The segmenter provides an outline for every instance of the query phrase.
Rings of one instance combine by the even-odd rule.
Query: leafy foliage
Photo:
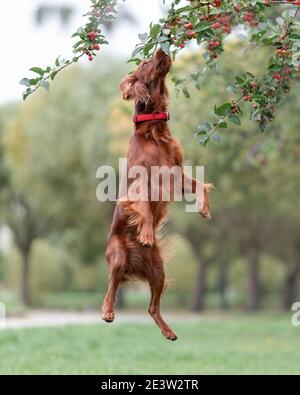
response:
[[[83,16],[88,17],[88,22],[77,30],[72,36],[78,40],[73,46],[73,51],[74,55],[72,59],[67,60],[57,56],[54,67],[48,66],[46,68],[34,67],[29,70],[36,74],[33,78],[23,78],[19,83],[27,87],[23,95],[24,100],[38,89],[41,87],[49,91],[49,81],[54,80],[58,73],[67,67],[77,62],[82,56],[87,55],[90,61],[92,61],[101,47],[101,45],[108,44],[101,30],[101,26],[111,22],[115,17],[116,12],[115,7],[117,4],[117,0],[91,0],[91,10]]]
[[[300,5],[300,1],[253,0],[249,1],[239,0],[230,1],[226,0],[212,0],[206,1],[190,0],[188,5],[181,6],[182,0],[174,0],[165,18],[160,19],[158,23],[151,23],[149,33],[139,34],[140,42],[133,52],[131,61],[139,64],[143,59],[152,56],[156,49],[160,48],[166,53],[175,57],[189,42],[195,40],[199,46],[203,48],[204,66],[199,70],[192,72],[189,78],[180,79],[174,76],[175,85],[187,98],[191,98],[188,88],[189,83],[194,83],[197,89],[200,89],[201,81],[207,70],[212,69],[217,70],[217,61],[224,50],[224,40],[236,28],[244,27],[249,45],[257,47],[267,46],[273,48],[273,53],[269,60],[268,67],[263,76],[259,78],[247,72],[240,76],[236,76],[234,83],[228,87],[237,96],[230,101],[214,108],[215,122],[205,122],[196,132],[196,137],[200,136],[199,142],[205,147],[213,136],[217,140],[215,132],[219,129],[224,129],[228,127],[228,121],[236,125],[241,125],[240,116],[242,112],[239,105],[241,100],[249,103],[249,117],[256,122],[262,132],[274,120],[276,108],[281,102],[290,89],[291,81],[299,77],[300,57],[300,23],[297,18]],[[45,69],[38,67],[30,68],[35,74],[35,78],[23,78],[20,83],[27,87],[23,95],[24,99],[41,87],[49,90],[49,80],[53,80],[60,71],[79,60],[83,55],[87,55],[91,62],[102,44],[108,44],[101,30],[101,25],[113,20],[116,10],[117,0],[91,0],[91,11],[86,14],[88,21],[85,26],[81,27],[72,35],[79,40],[73,45],[74,57],[70,60],[57,58],[53,69],[49,66]],[[283,5],[286,9],[281,13],[276,13],[275,17],[269,10],[274,5],[278,7]]]
[[[263,47],[267,46],[273,48],[273,53],[269,60],[268,67],[263,76],[259,78],[247,72],[240,76],[236,76],[234,83],[227,88],[237,96],[230,101],[214,108],[215,121],[211,123],[206,122],[200,126],[196,133],[200,138],[200,143],[205,146],[215,134],[217,129],[229,127],[227,121],[240,126],[240,116],[242,112],[239,104],[241,100],[249,103],[249,117],[256,122],[262,132],[274,120],[276,107],[290,90],[291,81],[299,77],[300,53],[300,24],[297,18],[300,3],[296,1],[228,1],[224,0],[203,2],[191,0],[189,5],[177,8],[181,4],[181,0],[174,0],[166,18],[161,19],[159,24],[151,25],[149,34],[142,35],[142,41],[137,46],[132,56],[133,60],[139,63],[142,58],[150,57],[158,47],[174,58],[190,41],[194,40],[203,48],[204,66],[192,72],[189,78],[180,79],[173,77],[176,86],[187,98],[191,97],[187,86],[193,82],[198,90],[204,75],[210,69],[217,70],[217,62],[220,56],[224,51],[224,42],[226,38],[235,29],[243,27],[246,33],[247,45],[254,47]],[[270,15],[269,10],[272,5],[284,5],[286,9],[282,12],[276,13],[277,19]]]

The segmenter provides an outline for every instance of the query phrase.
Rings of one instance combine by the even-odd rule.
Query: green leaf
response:
[[[218,125],[218,127],[224,129],[228,127],[228,124],[225,122],[220,122]]]
[[[41,85],[45,90],[49,91],[49,83],[46,81],[44,81]]]
[[[230,114],[231,110],[231,103],[225,103],[219,107],[215,107],[215,112],[217,116],[223,116],[221,117],[228,116]]]
[[[37,79],[30,79],[29,82],[31,86],[33,86],[37,84],[40,80],[40,78],[35,78]]]
[[[187,80],[185,79],[178,79],[177,81],[176,79],[175,86],[177,87],[187,82]]]
[[[237,76],[236,75],[235,79],[238,84],[241,85],[245,83],[245,80]]]
[[[237,92],[237,90],[235,86],[231,84],[232,85],[230,85],[226,88],[228,92],[236,94]]]
[[[127,63],[131,63],[132,62],[138,65],[143,61],[139,58],[133,58],[129,60],[128,59]]]
[[[197,130],[202,131],[208,132],[212,129],[212,125],[208,122],[203,122],[205,123],[200,124],[197,129]]]
[[[158,24],[154,24],[156,25],[153,25],[150,31],[150,34],[151,38],[155,39],[155,37],[156,39],[161,30],[161,26]]]
[[[261,132],[263,133],[267,127],[267,123],[265,119],[263,117],[262,119],[259,123],[259,127]]]
[[[56,76],[58,73],[58,71],[54,71],[53,74],[52,72],[50,76],[51,80],[54,80]]]
[[[203,130],[199,130],[201,131],[197,131],[194,135],[196,137],[198,137],[200,135],[206,135],[207,133],[207,131]]]
[[[23,78],[19,83],[19,84],[29,87],[31,86],[30,81],[28,78]]]
[[[182,90],[183,93],[185,97],[189,99],[190,97],[189,91],[188,91],[187,87],[184,87]]]
[[[198,142],[205,147],[206,147],[210,140],[210,138],[211,137],[207,136],[205,137]]]
[[[142,51],[144,47],[142,46],[137,46],[133,52],[132,54],[132,58],[134,58]]]
[[[269,65],[268,69],[271,70],[281,70],[282,68],[283,67],[278,64],[272,64],[270,65]]]
[[[32,71],[40,75],[41,76],[43,76],[45,72],[44,70],[39,67],[34,67],[29,70]]]
[[[241,121],[239,117],[240,116],[235,115],[237,114],[232,114],[229,116],[229,120],[234,124],[238,126],[242,125],[241,124]]]
[[[142,34],[139,34],[138,36],[141,42],[144,43],[146,42],[148,38],[148,34],[146,33]]]
[[[191,77],[193,81],[197,81],[198,80],[200,76],[200,72],[196,72],[198,73],[191,73]]]
[[[160,47],[162,50],[166,55],[170,55],[170,43],[171,42],[168,41],[160,43]]]
[[[295,40],[300,40],[300,34],[293,33],[289,35],[289,38]]]

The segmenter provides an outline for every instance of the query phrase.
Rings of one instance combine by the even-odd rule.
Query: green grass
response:
[[[266,316],[233,316],[205,317],[197,322],[172,325],[179,336],[178,342],[168,342],[162,337],[154,324],[125,324],[74,326],[59,328],[45,328],[8,331],[0,331],[0,374],[158,374],[300,374],[300,328],[291,327],[290,315],[270,315]]]

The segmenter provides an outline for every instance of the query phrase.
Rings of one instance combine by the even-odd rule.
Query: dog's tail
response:
[[[157,245],[161,256],[164,263],[164,265],[168,265],[175,255],[177,250],[178,240],[180,240],[180,236],[176,235],[171,235],[173,236],[168,236],[164,238],[159,238],[157,241]],[[173,279],[166,279],[164,284],[163,293],[164,294],[172,283]]]

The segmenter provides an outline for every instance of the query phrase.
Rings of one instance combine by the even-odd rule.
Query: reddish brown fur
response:
[[[110,272],[109,288],[103,304],[103,319],[108,322],[112,322],[114,318],[114,304],[116,292],[119,284],[133,277],[149,282],[151,293],[149,312],[167,339],[176,340],[177,336],[165,322],[160,313],[160,298],[165,286],[165,277],[163,261],[156,238],[155,233],[167,216],[168,201],[151,201],[147,202],[130,200],[130,190],[133,186],[133,180],[129,180],[127,190],[121,192],[121,197],[117,203],[109,236],[106,258]],[[159,50],[151,60],[142,62],[135,72],[125,79],[120,85],[124,100],[135,100],[136,114],[163,112],[167,111],[168,93],[165,80],[172,63],[170,57]],[[128,158],[128,170],[134,166],[144,166],[150,175],[150,166],[178,166],[183,168],[183,159],[182,150],[179,144],[172,136],[166,121],[148,121],[137,125],[129,143]],[[210,214],[208,197],[209,185],[204,187],[204,204],[199,211],[203,217],[210,218]],[[191,190],[185,192],[195,192],[199,181],[192,179],[191,184]]]

